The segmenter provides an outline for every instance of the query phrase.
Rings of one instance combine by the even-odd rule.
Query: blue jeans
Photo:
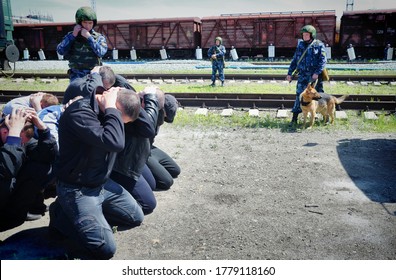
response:
[[[135,199],[139,203],[145,215],[147,215],[153,212],[157,204],[155,196],[153,191],[156,187],[155,179],[153,175],[147,165],[144,165],[142,173],[137,182],[131,178],[116,171],[112,171],[111,177],[113,180],[123,186]]]
[[[124,228],[130,228],[140,225],[144,217],[142,209],[131,195],[120,185],[109,179],[104,185],[95,188],[81,187],[60,182],[57,185],[57,194],[58,198],[50,208],[50,226],[54,227],[63,234],[81,243],[89,251],[93,258],[102,259],[107,259],[112,258],[116,250],[116,246],[113,235],[112,226],[120,226]]]

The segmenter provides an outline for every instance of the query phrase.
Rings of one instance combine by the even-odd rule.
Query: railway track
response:
[[[120,74],[127,79],[146,80],[172,80],[170,79],[179,80],[210,80],[211,75],[209,73],[205,74]],[[396,74],[380,75],[331,75],[330,79],[333,81],[354,81],[361,82],[359,81],[374,82],[382,82],[387,83],[396,81]],[[226,73],[226,80],[285,80],[286,74],[240,74]],[[13,77],[26,79],[31,78],[38,78],[42,79],[46,78],[57,79],[68,79],[68,75],[65,73],[20,73],[16,72]]]
[[[170,93],[175,96],[182,107],[196,107],[219,108],[238,108],[277,109],[292,108],[295,98],[295,94],[257,94],[235,93],[231,94],[219,93],[216,94],[212,93]],[[341,105],[342,109],[349,110],[376,111],[381,111],[394,112],[396,109],[396,94],[390,95],[350,95]],[[0,103],[5,103],[12,99],[17,97],[29,95],[37,91],[12,91],[0,90]],[[62,101],[64,92],[56,91],[48,91],[49,93],[53,93]]]

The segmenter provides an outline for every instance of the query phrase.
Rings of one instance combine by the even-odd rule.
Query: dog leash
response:
[[[315,88],[318,82],[318,79],[316,79],[316,80],[311,82],[311,84],[310,82],[311,86]]]
[[[315,41],[316,43],[316,39],[312,41],[309,46],[305,49],[303,53],[299,59],[297,63],[296,68],[293,72],[292,75],[292,81],[293,79],[298,73],[298,66],[302,60],[306,53],[308,49],[312,46]]]

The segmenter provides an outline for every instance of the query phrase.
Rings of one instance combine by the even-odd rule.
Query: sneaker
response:
[[[28,221],[32,221],[37,220],[41,218],[42,218],[43,215],[41,214],[33,214],[29,212],[28,212],[26,217],[25,220]]]
[[[224,81],[222,81],[221,86],[224,87]]]
[[[213,83],[209,86],[215,87],[215,83]]]

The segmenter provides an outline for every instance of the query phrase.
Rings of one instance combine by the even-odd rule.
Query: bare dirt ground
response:
[[[158,205],[153,214],[147,216],[141,227],[115,233],[118,247],[114,260],[190,259],[203,260],[210,259],[247,259],[314,260],[335,259],[340,260],[359,259],[396,260],[396,134],[357,133],[350,131],[309,131],[287,132],[277,129],[183,128],[165,124],[157,137],[156,144],[174,157],[181,167],[182,173],[170,190],[156,193]],[[18,228],[0,234],[0,259],[46,259],[61,258],[65,251],[58,242],[49,238],[47,230],[48,214],[40,220],[26,223]]]

